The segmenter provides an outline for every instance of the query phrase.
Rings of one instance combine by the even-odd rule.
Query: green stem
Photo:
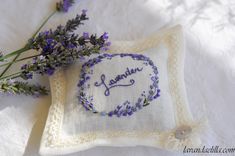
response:
[[[10,65],[9,63],[8,65],[3,71],[0,75],[0,78],[4,75],[11,66],[16,60],[20,55],[20,54],[29,48],[26,47],[24,48],[23,48],[19,50],[18,51],[19,52],[16,56],[12,61],[11,63],[10,61]],[[16,52],[17,52],[17,51],[16,51]]]
[[[56,9],[55,11],[50,14],[41,25],[33,35],[32,37],[35,37],[41,29],[47,22],[57,11]]]
[[[14,79],[20,77],[22,75],[17,75],[12,77],[9,79]]]
[[[12,52],[0,58],[0,61],[3,61],[8,58],[23,52],[29,50],[30,48],[25,46],[25,47],[22,48]]]
[[[3,76],[12,65],[12,64],[16,63],[15,62],[21,54],[22,53],[30,49],[26,43],[26,46],[23,48],[15,51],[1,58],[0,60],[1,62],[1,59],[5,59],[14,55],[16,55],[12,61],[3,71],[0,75],[0,78]],[[53,13],[51,13],[41,25],[33,35],[32,38],[34,38],[41,29],[46,23],[56,12],[55,10]]]
[[[10,75],[4,76],[6,77],[1,77],[0,80],[7,79],[5,78],[10,78],[11,76],[11,79],[15,78],[20,77],[21,72],[18,72]],[[17,75],[17,76],[16,77],[16,75]],[[13,76],[14,76],[14,77],[13,78]]]
[[[15,63],[25,60],[36,57],[42,55],[40,54],[36,55],[35,55],[23,58],[16,60],[14,62]],[[10,63],[7,63],[0,65],[0,68],[10,64],[13,62],[9,62]]]

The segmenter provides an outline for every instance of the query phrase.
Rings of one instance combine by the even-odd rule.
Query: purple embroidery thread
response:
[[[110,117],[115,116],[119,117],[124,116],[129,116],[136,112],[144,107],[149,105],[151,101],[158,98],[160,95],[160,90],[158,85],[159,81],[158,72],[157,68],[151,59],[143,55],[139,54],[128,54],[124,53],[118,54],[109,54],[105,53],[100,55],[95,58],[89,60],[85,63],[82,66],[80,78],[80,80],[78,84],[79,90],[79,95],[78,97],[80,102],[86,110],[99,114],[102,116],[108,116]],[[85,69],[90,68],[99,63],[103,61],[103,59],[107,59],[111,60],[113,57],[117,57],[118,56],[122,58],[123,57],[131,57],[133,60],[142,61],[145,66],[149,66],[153,69],[153,73],[151,75],[150,73],[152,83],[153,84],[149,86],[149,91],[144,91],[138,99],[136,103],[132,104],[128,101],[126,101],[123,103],[117,106],[115,109],[108,112],[98,112],[95,108],[92,102],[93,98],[92,96],[87,96],[85,92],[84,92],[86,88],[89,88],[90,84],[86,84],[86,83],[90,78],[89,74],[93,73],[93,72],[92,68],[88,74]],[[127,67],[127,71],[123,74],[116,77],[114,81],[112,78],[109,82],[109,87],[105,82],[105,76],[103,73],[101,76],[101,83],[97,82],[93,85],[98,86],[104,85],[106,89],[105,94],[107,97],[110,93],[110,89],[114,87],[117,87],[119,85],[113,85],[115,84],[121,80],[121,77],[126,78],[132,74],[143,70],[143,68],[139,68],[131,69],[132,71],[128,68]],[[125,86],[132,85],[136,82],[134,81],[136,80],[130,79],[130,84],[124,84]]]
[[[98,87],[100,86],[104,86],[105,88],[104,96],[105,94],[105,96],[109,96],[110,94],[110,89],[116,87],[123,87],[132,86],[135,82],[136,81],[132,79],[128,80],[131,82],[128,84],[115,84],[117,83],[121,80],[126,78],[131,75],[141,71],[143,70],[143,66],[142,68],[138,68],[132,69],[130,70],[127,66],[127,69],[125,73],[120,75],[118,75],[114,78],[116,79],[112,79],[109,81],[109,85],[106,84],[105,81],[106,76],[103,73],[101,76],[101,81],[100,83],[96,82],[95,83],[94,85]]]

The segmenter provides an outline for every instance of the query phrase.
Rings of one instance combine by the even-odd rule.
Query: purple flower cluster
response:
[[[92,113],[96,113],[96,111],[94,109],[93,104],[89,102],[87,98],[84,98],[87,96],[83,94],[85,93],[82,92],[81,91],[79,100],[80,102],[87,111],[89,110],[94,112]]]
[[[130,116],[135,112],[142,109],[144,107],[150,104],[150,101],[154,100],[153,99],[150,95],[148,96],[152,98],[151,99],[147,98],[149,99],[144,98],[144,100],[141,98],[139,98],[137,102],[136,102],[134,106],[130,105],[130,102],[128,101],[124,102],[123,105],[118,105],[114,111],[110,111],[110,112],[106,114],[103,112],[100,114],[104,116],[105,115],[109,115],[107,116],[112,117],[114,115],[118,116],[116,117],[126,116]],[[157,89],[157,93],[154,99],[155,99],[160,96],[160,89]]]
[[[36,57],[32,60],[34,61],[30,64],[24,64],[21,68],[21,78],[25,79],[23,80],[31,79],[33,78],[33,74],[34,72],[38,74],[44,75],[45,74],[49,75],[49,76],[53,74],[55,70],[55,68],[51,65],[50,64],[49,60],[45,60],[47,59],[40,57]]]
[[[124,105],[118,105],[114,111],[110,111],[108,114],[109,117],[113,117],[111,116],[115,115],[118,117],[125,116],[130,116],[135,112],[136,112],[138,108],[135,106],[131,106],[129,101],[127,101],[122,104]]]
[[[80,45],[84,45],[86,43],[84,40],[84,38],[80,37],[76,34],[73,32],[81,25],[83,25],[83,21],[88,20],[86,14],[82,13],[81,15],[77,15],[76,17],[72,19],[67,21],[66,25],[64,26],[59,25],[54,31],[50,29],[50,30],[39,33],[40,34],[35,37],[30,39],[28,42],[27,46],[31,48],[29,49],[34,49],[40,51],[44,55],[49,54],[55,51],[55,49],[62,48],[72,48],[76,47]]]
[[[110,46],[110,42],[107,42],[108,36],[107,32],[99,37],[93,34],[89,35],[89,33],[85,32],[80,36],[73,33],[79,25],[83,24],[82,21],[87,19],[85,10],[83,10],[81,15],[77,15],[74,19],[68,21],[65,26],[58,26],[53,32],[52,30],[41,32],[37,37],[30,39],[28,45],[31,49],[35,49],[40,52],[40,56],[34,57],[32,63],[24,64],[21,68],[22,74],[21,72],[21,77],[26,80],[32,78],[34,73],[43,75],[45,74],[49,76],[53,74],[55,70],[59,67],[64,67],[72,63],[77,59],[84,58],[84,56],[89,56],[94,53],[98,53],[105,48],[106,50]]]
[[[57,3],[56,2],[56,7],[57,11],[62,12],[68,12],[69,8],[74,4],[74,0],[63,0],[61,1]]]
[[[86,15],[87,11],[88,10],[84,9],[82,11],[82,15]]]

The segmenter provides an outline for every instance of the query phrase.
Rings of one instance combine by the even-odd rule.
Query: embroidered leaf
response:
[[[145,97],[143,106],[146,106],[150,104],[146,98]]]

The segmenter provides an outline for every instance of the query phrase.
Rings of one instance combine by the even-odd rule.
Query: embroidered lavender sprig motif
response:
[[[158,72],[157,67],[156,67],[151,59],[143,55],[137,54],[108,54],[104,53],[106,54],[102,54],[95,58],[89,60],[85,63],[82,66],[80,77],[80,80],[78,84],[79,92],[79,96],[78,94],[79,101],[87,111],[90,111],[94,113],[99,114],[102,116],[107,116],[111,117],[114,116],[118,117],[125,116],[130,116],[134,113],[146,106],[148,106],[151,102],[152,101],[156,99],[160,96],[160,90],[158,85],[159,81]],[[128,100],[117,106],[114,110],[108,111],[107,112],[103,111],[100,112],[95,109],[93,102],[93,97],[86,92],[87,89],[89,89],[90,84],[88,83],[90,79],[90,75],[92,74],[92,67],[106,59],[111,59],[114,57],[118,57],[118,56],[122,58],[123,57],[129,57],[133,59],[133,60],[142,61],[145,66],[149,66],[153,69],[153,74],[151,75],[151,79],[152,83],[149,87],[149,91],[143,91],[143,92],[137,100],[136,103],[132,103]],[[122,74],[114,79],[118,81],[122,79]],[[113,87],[116,84],[111,83],[111,79],[109,85],[109,89]],[[103,82],[103,87],[104,85],[107,91],[107,87],[108,89],[107,83]],[[93,84],[97,87],[101,86],[100,83]],[[140,66],[139,71],[140,71],[144,70]],[[124,79],[128,77],[126,76],[125,78],[125,74],[123,74]],[[102,79],[102,74],[101,77]]]
[[[88,20],[87,14],[87,10],[83,9],[81,14],[70,20],[68,20],[65,26],[60,25],[54,30],[50,29],[50,30],[38,33],[48,20],[57,12],[67,12],[74,2],[74,0],[63,0],[55,4],[56,8],[54,12],[48,17],[34,34],[31,39],[29,39],[26,45],[22,48],[6,55],[0,54],[0,61],[6,61],[9,57],[15,56],[13,60],[10,62],[0,65],[0,67],[7,66],[0,75],[0,83],[3,82],[4,90],[0,93],[12,92],[17,87],[18,92],[15,91],[16,94],[34,95],[33,90],[36,96],[36,89],[39,93],[38,95],[45,95],[48,91],[46,92],[44,87],[34,85],[30,85],[27,83],[18,81],[15,83],[10,82],[12,79],[21,78],[25,80],[32,79],[34,74],[48,75],[52,75],[57,68],[67,66],[73,63],[77,59],[81,59],[94,53],[98,53],[103,50],[107,50],[111,42],[107,42],[108,36],[106,32],[99,37],[95,35],[84,32],[82,36],[74,33],[74,32],[79,26],[84,24],[83,21]],[[11,66],[13,64],[28,59],[32,59],[29,63],[22,65],[20,71],[16,73],[10,75],[4,76],[6,72]],[[18,60],[19,55],[31,49],[38,51],[39,52],[35,55],[19,59]],[[32,92],[26,92],[30,90]]]

